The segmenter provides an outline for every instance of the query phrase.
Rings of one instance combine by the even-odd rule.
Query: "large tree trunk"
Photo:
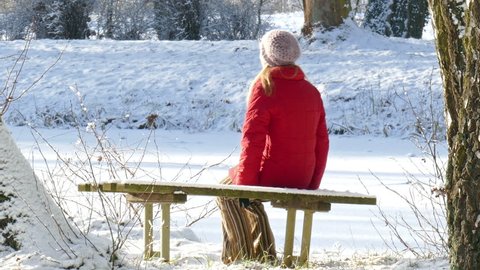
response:
[[[302,31],[303,35],[311,35],[314,27],[322,27],[327,29],[338,26],[342,24],[345,18],[347,18],[351,10],[350,1],[344,0],[303,0],[304,10],[304,25]]]
[[[447,209],[447,220],[449,231],[449,241],[451,269],[480,269],[480,83],[479,79],[480,69],[480,50],[478,25],[480,25],[480,4],[478,0],[449,1],[441,0],[429,0],[432,13],[436,37],[437,52],[443,79],[448,126],[447,137],[449,149],[447,173],[446,177]]]

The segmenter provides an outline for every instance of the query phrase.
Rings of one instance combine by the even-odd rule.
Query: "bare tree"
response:
[[[8,0],[10,1],[1,1],[0,16],[0,37],[7,40],[24,39],[27,34],[32,26],[32,19],[36,19],[34,8],[37,3],[37,0],[20,0],[14,1]]]
[[[96,20],[97,24],[94,28],[96,36],[99,38],[106,38],[120,40],[138,40],[152,37],[148,34],[149,30],[152,26],[153,14],[151,1],[139,0],[97,0],[94,6],[94,13],[99,14]]]
[[[212,0],[207,2],[205,8],[205,18],[202,27],[202,35],[211,40],[227,40],[250,39],[254,39],[259,36],[265,23],[262,19],[262,9],[267,1],[263,0]]]

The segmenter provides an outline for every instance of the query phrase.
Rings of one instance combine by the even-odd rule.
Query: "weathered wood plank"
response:
[[[168,194],[148,193],[128,193],[130,194],[126,194],[127,201],[133,203],[147,203],[145,202],[153,203],[174,203],[176,204],[181,203],[185,203],[187,199],[187,195],[185,194]]]
[[[319,212],[329,212],[331,209],[331,205],[330,203],[326,203],[319,201],[306,201],[308,202],[300,201],[286,201],[272,200],[271,203],[272,206],[278,208],[283,208],[287,209],[292,208],[300,210],[313,210]]]
[[[182,193],[190,195],[215,196],[257,199],[269,201],[277,200],[282,201],[301,201],[305,202],[312,201],[319,201],[327,203],[361,204],[372,205],[376,205],[376,197],[357,193],[332,191],[326,190],[306,190],[283,188],[278,188],[255,186],[244,186],[234,185],[212,184],[187,183],[169,182],[158,182],[154,184],[130,183],[132,184],[116,183],[105,183],[97,185],[89,184],[82,184],[78,186],[78,191],[95,191],[112,192],[135,193],[148,193],[163,194]]]

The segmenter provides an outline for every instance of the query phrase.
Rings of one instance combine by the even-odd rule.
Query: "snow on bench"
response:
[[[305,265],[308,261],[310,247],[313,213],[330,211],[332,203],[345,204],[376,205],[376,196],[347,192],[342,192],[326,190],[302,190],[298,189],[251,186],[171,182],[141,183],[132,182],[124,183],[82,184],[78,185],[78,190],[84,192],[114,192],[127,194],[127,201],[133,203],[143,203],[145,215],[144,239],[145,249],[144,258],[160,257],[166,261],[170,260],[170,204],[185,203],[188,195],[258,199],[264,201],[270,201],[273,207],[283,208],[287,210],[286,231],[283,259],[283,264],[288,267],[295,263],[299,265]],[[153,203],[161,204],[162,215],[161,246],[161,252],[153,251]],[[304,216],[301,249],[300,256],[293,256],[293,245],[296,213],[297,209],[304,211]]]

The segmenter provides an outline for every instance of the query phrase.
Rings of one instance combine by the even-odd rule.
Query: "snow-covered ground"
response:
[[[145,124],[147,115],[157,114],[156,125],[161,128],[197,131],[225,130],[238,131],[241,127],[245,105],[245,92],[252,79],[260,69],[257,41],[160,41],[131,41],[91,40],[73,41],[41,40],[32,42],[20,80],[16,83],[19,89],[25,88],[60,57],[59,61],[44,77],[31,92],[13,105],[3,120],[14,125],[30,123],[36,126],[51,127],[67,127],[79,122],[85,124],[95,119],[99,123],[124,128],[138,128]],[[368,134],[384,136],[408,136],[416,131],[418,121],[436,121],[443,125],[441,83],[436,55],[432,40],[419,40],[382,37],[356,27],[352,22],[332,32],[320,33],[312,40],[301,40],[303,53],[298,62],[304,70],[308,78],[323,93],[331,134]],[[6,78],[6,72],[24,45],[22,41],[0,43],[2,78]],[[298,25],[285,24],[284,27],[300,29]],[[430,110],[432,102],[436,105]]]
[[[193,198],[172,213],[172,264],[165,264],[158,260],[142,261],[143,240],[141,223],[132,209],[125,208],[125,199],[120,195],[108,197],[122,217],[103,217],[97,194],[85,194],[75,191],[75,185],[86,180],[78,176],[89,170],[81,166],[65,180],[65,163],[59,162],[59,156],[75,169],[79,160],[91,160],[102,181],[108,179],[104,153],[115,153],[131,168],[140,163],[136,177],[207,183],[216,183],[226,175],[228,168],[238,162],[239,131],[243,118],[246,89],[260,67],[256,41],[211,42],[207,41],[146,41],[124,42],[104,40],[69,41],[33,40],[17,86],[21,90],[37,78],[60,57],[59,61],[32,90],[14,104],[5,118],[21,150],[47,185],[65,200],[64,205],[74,223],[84,230],[89,229],[88,238],[100,248],[112,244],[108,224],[117,218],[118,227],[129,234],[119,254],[119,269],[259,269],[265,266],[248,263],[226,267],[220,262],[221,238],[219,212],[214,212],[207,218],[195,220],[214,205],[203,206],[212,198]],[[320,188],[375,194],[378,198],[378,207],[388,215],[391,222],[404,220],[420,231],[416,218],[406,203],[384,185],[402,194],[410,194],[412,177],[429,182],[431,178],[431,164],[422,151],[410,140],[420,126],[427,128],[434,122],[443,126],[441,81],[433,41],[429,38],[418,40],[387,38],[372,34],[349,23],[340,29],[326,33],[318,33],[314,40],[302,40],[303,55],[299,62],[311,82],[319,88],[326,106],[328,126],[331,132],[331,148],[326,173]],[[311,249],[312,269],[448,269],[448,263],[443,259],[424,260],[414,259],[391,233],[376,206],[333,205],[331,213],[315,213]],[[58,259],[43,256],[41,243],[31,243],[38,249],[34,252],[0,252],[0,269],[63,269]],[[24,44],[20,41],[0,43],[0,66],[4,72],[12,66]],[[285,211],[267,206],[279,253],[283,248]],[[103,153],[97,150],[93,130],[101,132],[103,127],[107,130],[103,143],[113,142]],[[68,266],[83,269],[102,269],[105,265],[97,258],[98,262],[75,261]],[[410,247],[427,247],[409,234],[409,230],[398,228]],[[299,33],[301,20],[292,20],[287,23],[282,19],[278,25]],[[156,114],[157,130],[139,129],[146,121],[146,117]],[[31,130],[26,124],[35,128],[48,140],[55,152],[36,135],[38,142],[32,139]],[[295,243],[297,251],[300,243],[301,218],[300,214]],[[417,197],[418,208],[429,207],[427,202]],[[440,144],[441,156],[445,157],[445,144]],[[85,158],[85,144],[93,157]],[[80,122],[81,130],[70,128]],[[158,227],[160,222],[157,216],[154,223]],[[2,84],[7,72],[0,76]]]
[[[392,221],[401,216],[415,227],[416,219],[402,200],[393,193],[385,189],[380,181],[402,193],[407,193],[409,187],[405,173],[410,173],[421,179],[428,178],[420,170],[428,171],[430,167],[424,162],[422,152],[408,140],[397,138],[386,138],[370,136],[331,136],[331,150],[326,173],[321,188],[330,190],[369,193],[377,196],[379,206],[390,216]],[[116,143],[117,150],[130,157],[130,164],[142,159],[142,169],[151,173],[158,168],[157,157],[162,170],[162,177],[167,180],[207,183],[216,183],[226,175],[228,167],[234,165],[238,157],[239,133],[227,131],[198,133],[187,133],[183,131],[155,131],[154,135],[144,130],[113,129],[108,132],[109,140]],[[405,259],[399,260],[385,244],[384,239],[390,244],[391,233],[379,217],[377,206],[333,205],[330,213],[315,213],[311,249],[311,256],[315,266],[336,269],[341,267],[352,268],[406,269],[413,265],[416,269],[422,262],[412,258],[395,239],[399,253],[406,255]],[[212,198],[195,197],[172,213],[172,251],[173,265],[167,266],[158,261],[142,262],[141,266],[151,270],[158,266],[164,269],[186,269],[223,268],[219,259],[221,248],[220,218],[218,211],[188,227],[184,225],[193,221],[206,210],[201,206]],[[105,241],[110,241],[108,227],[103,217],[97,215],[92,219],[77,205],[86,198],[96,198],[97,194],[79,194],[69,187],[70,181],[62,186],[62,198],[77,203],[67,205],[69,211],[74,214],[75,223],[91,226],[91,234],[99,236]],[[55,155],[44,143],[34,144],[29,129],[25,127],[10,127],[18,144],[28,158],[34,163],[39,174],[45,176],[45,158],[52,169],[57,164]],[[134,221],[120,227],[131,230],[121,255],[128,270],[141,260],[143,247],[142,227],[136,218],[130,217]],[[64,157],[72,157],[74,153],[82,153],[76,130],[40,129],[40,133],[60,151]],[[266,204],[267,209],[280,253],[283,249],[286,210],[273,208]],[[426,263],[426,269],[447,268],[445,260]],[[298,252],[301,239],[301,214],[296,229],[295,247]],[[138,146],[140,141],[146,142],[147,138],[151,141],[144,156]],[[93,141],[91,133],[84,133],[83,139]],[[412,246],[416,246],[412,237],[405,236]],[[158,216],[154,223],[159,229],[160,221]],[[38,154],[38,148],[43,149],[43,157]],[[243,269],[238,264],[231,269]],[[206,168],[204,172],[197,176],[198,171]],[[119,201],[125,200],[122,196],[116,196]],[[160,158],[156,152],[156,146],[160,151]],[[98,167],[101,162],[94,162]],[[407,235],[407,230],[400,230]]]

